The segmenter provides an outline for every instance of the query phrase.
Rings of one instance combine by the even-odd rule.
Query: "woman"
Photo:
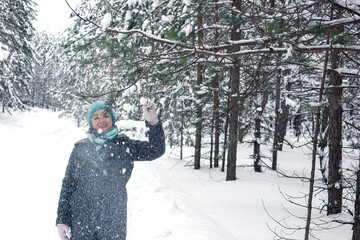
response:
[[[126,185],[133,169],[133,161],[153,160],[163,155],[165,148],[165,139],[162,124],[159,120],[153,102],[147,101],[142,107],[148,129],[149,141],[139,141],[130,139],[126,136],[119,133],[115,124],[115,115],[112,109],[103,101],[99,101],[92,104],[88,112],[87,118],[90,129],[87,138],[77,142],[71,154],[62,185],[58,207],[58,213],[56,222],[61,240],[69,239],[74,240],[126,240],[127,208],[127,196]]]

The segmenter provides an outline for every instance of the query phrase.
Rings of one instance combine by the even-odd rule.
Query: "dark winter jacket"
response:
[[[106,142],[104,146],[99,151],[95,151],[95,147],[87,138],[76,143],[71,155],[62,184],[58,208],[58,216],[55,224],[65,224],[69,226],[72,233],[72,239],[76,240],[86,236],[92,236],[95,234],[101,236],[106,236],[110,239],[122,240],[126,240],[127,206],[127,198],[126,185],[131,175],[133,168],[133,161],[153,160],[163,155],[165,148],[165,139],[161,121],[153,126],[147,125],[149,128],[149,141],[143,141],[131,140],[126,136],[120,134],[112,140]]]

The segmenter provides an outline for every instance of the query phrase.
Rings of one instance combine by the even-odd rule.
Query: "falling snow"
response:
[[[289,207],[298,215],[305,216],[306,210],[286,202],[280,193],[279,189],[288,194],[293,195],[309,190],[307,183],[292,179],[279,178],[277,174],[269,170],[260,174],[247,167],[238,168],[237,181],[225,182],[225,174],[218,169],[209,169],[208,162],[203,161],[201,170],[194,171],[190,165],[194,148],[186,148],[183,161],[178,159],[179,149],[168,149],[167,153],[161,158],[151,162],[136,162],[131,178],[127,186],[128,192],[128,240],[146,239],[151,240],[182,240],[186,239],[207,240],[234,240],[273,239],[273,235],[267,226],[279,228],[265,211],[264,207],[277,219],[287,218],[288,223],[304,226],[303,220],[290,218],[283,210],[283,206]],[[30,112],[7,114],[0,114],[0,125],[2,153],[2,162],[0,178],[2,195],[0,207],[0,225],[7,230],[2,232],[2,239],[10,240],[33,239],[28,235],[34,231],[34,222],[41,227],[41,234],[35,235],[38,240],[59,239],[55,225],[56,213],[61,183],[69,157],[75,142],[85,137],[86,127],[78,128],[75,120],[58,118],[58,113],[37,109]],[[284,150],[279,152],[280,168],[289,173],[296,172],[302,175],[309,166],[309,160],[305,149],[292,150],[284,146]],[[328,240],[351,239],[351,225],[344,225],[339,228],[315,233],[318,238]],[[252,164],[252,148],[245,144],[239,147],[239,167]],[[143,122],[125,121],[116,123],[123,128],[144,125]],[[263,154],[270,155],[272,150],[262,146]],[[299,232],[290,238],[303,239],[303,233]],[[352,219],[343,219],[348,222]],[[315,211],[314,215],[320,214]]]

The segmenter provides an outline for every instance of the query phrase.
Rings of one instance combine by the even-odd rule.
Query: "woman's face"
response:
[[[111,117],[110,113],[103,109],[98,109],[93,115],[91,120],[92,124],[94,130],[98,131],[100,128],[102,132],[104,132],[110,129],[113,125],[112,117]]]

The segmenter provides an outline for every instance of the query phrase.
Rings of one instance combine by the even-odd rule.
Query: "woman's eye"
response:
[[[94,117],[93,120],[98,120],[100,118],[98,117]]]

